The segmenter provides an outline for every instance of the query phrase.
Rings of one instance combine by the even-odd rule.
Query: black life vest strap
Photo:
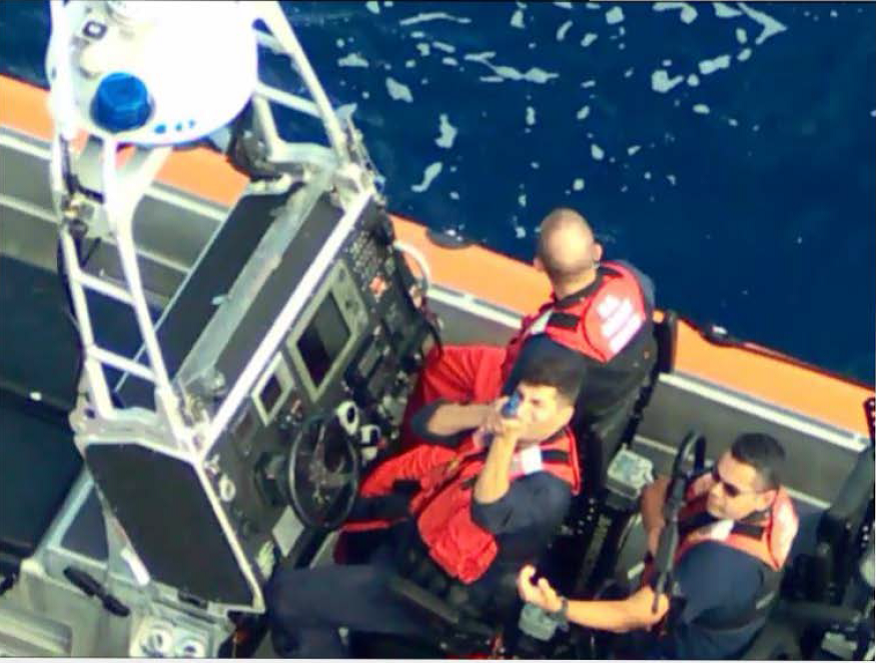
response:
[[[574,314],[559,311],[555,311],[548,317],[547,326],[556,327],[564,329],[576,329],[578,326],[580,321],[580,317]]]

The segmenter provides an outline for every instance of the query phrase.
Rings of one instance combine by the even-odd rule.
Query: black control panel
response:
[[[306,564],[314,543],[342,523],[355,497],[360,470],[381,449],[392,450],[409,394],[422,361],[422,346],[431,328],[409,293],[415,281],[403,257],[393,248],[394,232],[386,212],[371,200],[354,220],[329,191],[306,185],[285,193],[252,193],[242,198],[214,237],[163,316],[157,330],[166,363],[189,417],[206,421],[228,418],[214,438],[203,441],[203,455],[190,459],[121,440],[113,449],[97,447],[86,457],[105,495],[113,495],[119,518],[152,576],[199,598],[237,605],[249,603],[253,582],[265,583],[281,556]],[[116,397],[124,404],[152,407],[152,386],[128,374],[116,388]],[[184,545],[179,532],[189,532],[192,546]],[[213,551],[206,558],[197,548]]]

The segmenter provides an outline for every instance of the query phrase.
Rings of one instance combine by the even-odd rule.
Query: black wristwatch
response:
[[[555,611],[545,611],[549,618],[559,626],[562,630],[567,630],[569,625],[568,616],[568,599],[564,596],[561,597],[561,605],[559,609]]]

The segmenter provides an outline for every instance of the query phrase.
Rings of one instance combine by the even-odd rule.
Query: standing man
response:
[[[475,400],[475,393],[497,393],[512,388],[518,378],[513,366],[522,353],[561,353],[581,376],[583,385],[576,407],[573,430],[593,438],[587,445],[588,482],[599,484],[606,465],[621,438],[643,382],[647,379],[656,359],[656,345],[652,336],[653,286],[650,280],[626,262],[601,262],[603,251],[585,218],[570,208],[557,208],[541,222],[535,267],[548,276],[554,293],[538,311],[524,318],[519,331],[506,346],[450,346],[430,352],[408,409],[409,416],[424,404],[438,400],[455,402],[476,424],[485,417],[484,401]]]
[[[432,407],[416,420],[440,444],[424,444],[383,462],[366,479],[348,528],[385,530],[385,539],[367,563],[300,569],[279,567],[267,588],[269,615],[276,651],[286,656],[315,658],[345,656],[337,631],[342,626],[361,632],[429,635],[429,625],[392,588],[393,577],[400,575],[485,620],[498,619],[506,606],[505,595],[515,601],[514,580],[519,570],[539,556],[562,521],[580,481],[574,439],[567,427],[580,384],[578,375],[562,361],[524,361],[514,396],[519,404],[513,416],[499,414],[507,398],[493,403],[481,426],[459,417],[453,408]]]
[[[779,472],[785,453],[775,438],[761,434],[744,434],[740,436],[712,469],[690,482],[678,525],[680,541],[672,573],[676,589],[670,597],[659,595],[656,612],[652,610],[656,595],[650,583],[650,567],[646,566],[642,587],[627,599],[580,601],[561,598],[544,578],[533,584],[534,567],[522,569],[517,584],[522,599],[584,627],[621,633],[660,626],[651,633],[636,656],[653,658],[710,659],[738,658],[766,621],[769,608],[778,591],[782,570],[797,531],[798,520],[790,498],[780,482]],[[659,479],[644,490],[642,497],[642,516],[652,549],[663,524],[662,511],[669,480]]]

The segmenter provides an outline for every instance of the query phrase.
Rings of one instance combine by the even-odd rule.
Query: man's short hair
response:
[[[570,351],[545,338],[535,337],[527,341],[516,362],[508,386],[513,388],[522,381],[532,385],[555,387],[559,395],[571,405],[575,403],[581,387],[583,375],[581,364],[570,360]]]
[[[541,224],[536,253],[548,277],[555,282],[579,277],[594,266],[593,260],[586,254],[572,257],[556,255],[555,251],[549,250],[550,239],[554,233],[561,229],[573,226],[590,239],[590,244],[594,241],[592,231],[586,219],[578,212],[570,208],[560,208],[553,209],[544,219]]]
[[[779,488],[781,484],[781,473],[786,455],[784,449],[778,441],[769,435],[760,433],[744,433],[736,438],[730,450],[734,459],[750,466],[756,470],[761,490],[771,490]]]

